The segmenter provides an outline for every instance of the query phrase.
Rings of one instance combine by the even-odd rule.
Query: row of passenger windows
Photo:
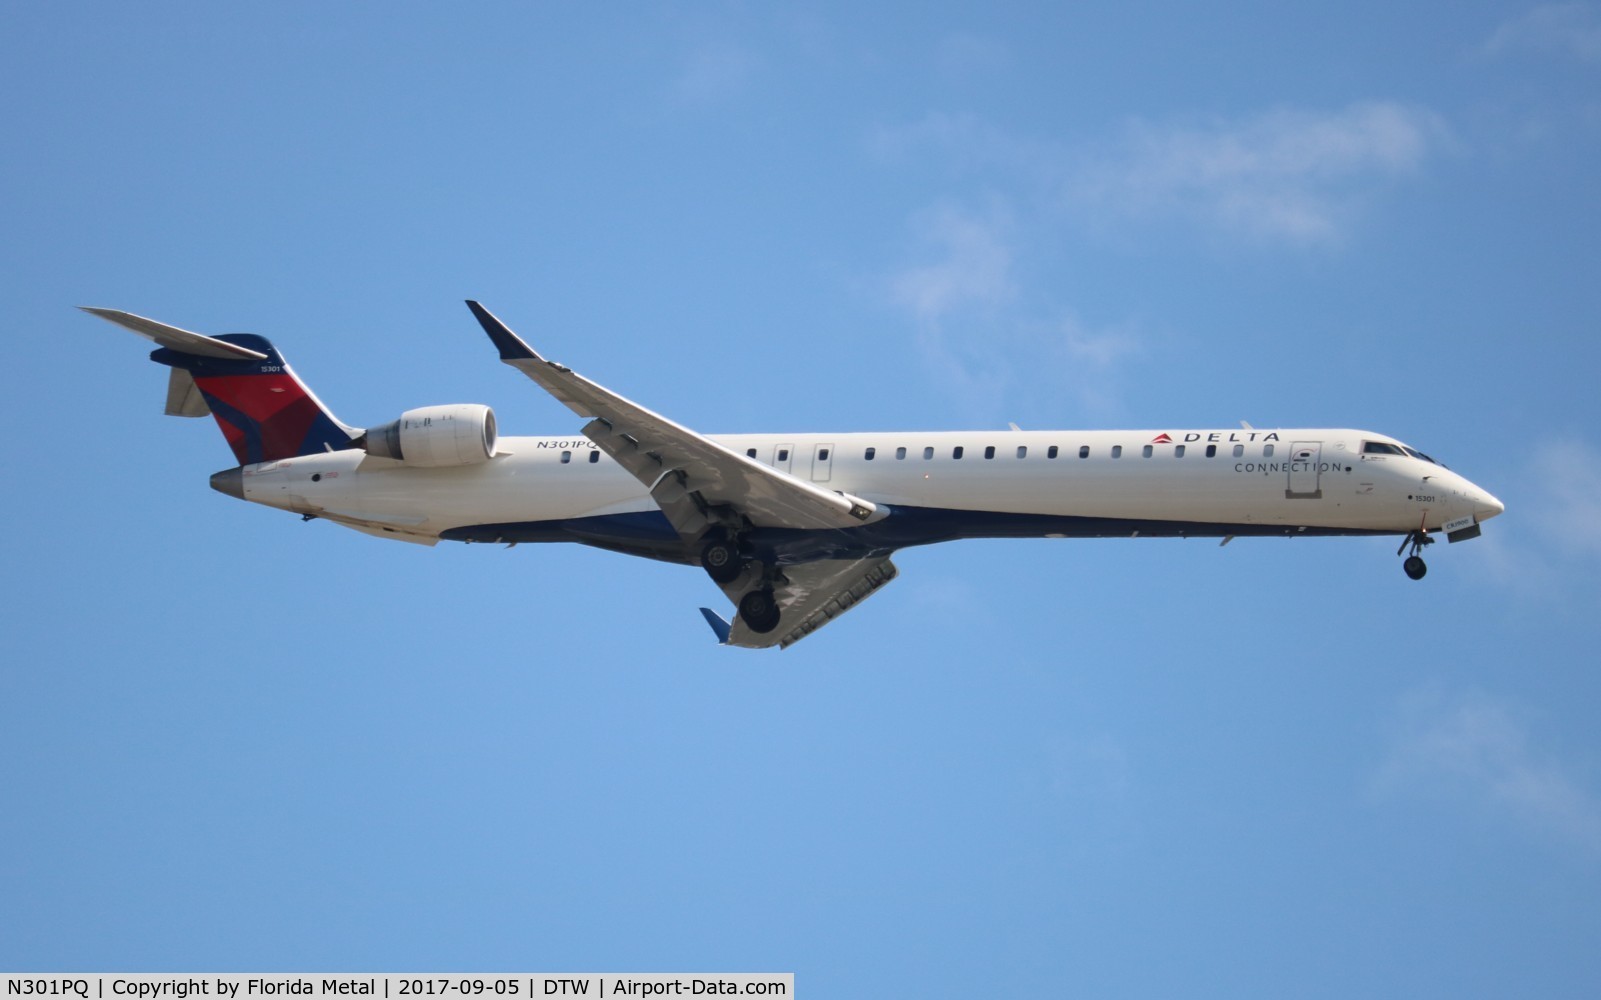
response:
[[[1057,459],[1060,455],[1059,446],[1051,445],[1046,448],[1045,455],[1047,459]],[[922,459],[931,461],[935,456],[935,447],[926,446],[920,450]],[[780,448],[775,456],[779,463],[790,461],[790,449]],[[951,451],[951,459],[961,460],[965,453],[965,446],[954,446]],[[863,458],[869,462],[876,459],[878,448],[869,446],[865,450]],[[997,450],[993,445],[983,449],[983,459],[990,460],[996,458]],[[905,460],[909,453],[907,447],[897,447],[894,452],[895,460]],[[1262,457],[1269,458],[1275,454],[1275,445],[1267,442],[1262,449]],[[1208,444],[1205,449],[1205,457],[1212,458],[1218,456],[1217,444]],[[1173,445],[1173,457],[1186,456],[1186,444]],[[1242,443],[1232,446],[1232,457],[1244,457],[1245,447]],[[1078,448],[1077,458],[1088,459],[1092,452],[1089,445]],[[597,449],[588,452],[588,463],[599,463],[601,452]],[[1113,445],[1110,450],[1111,458],[1122,458],[1123,445]],[[1142,457],[1149,458],[1154,456],[1154,445],[1147,444],[1142,447]],[[1028,446],[1016,446],[1015,457],[1019,459],[1027,458]],[[560,456],[561,464],[570,464],[574,453],[564,450]],[[818,461],[829,461],[830,449],[820,449],[817,455]],[[756,448],[748,448],[745,454],[755,460],[759,456]],[[1396,449],[1395,454],[1412,454],[1427,458],[1418,453]],[[1367,453],[1373,453],[1374,443],[1369,442],[1364,449]],[[1396,446],[1384,445],[1388,450]]]
[[[1061,453],[1059,446],[1052,445],[1045,448],[1045,458],[1057,459]],[[950,458],[960,460],[965,456],[965,446],[955,446],[951,449]],[[894,460],[906,460],[910,453],[906,447],[897,447],[894,451]],[[983,450],[983,459],[990,460],[997,456],[997,447],[987,445]],[[1173,457],[1185,457],[1188,446],[1180,444],[1173,446],[1172,453]],[[1084,459],[1091,457],[1092,450],[1090,446],[1084,445],[1077,450],[1077,458]],[[921,449],[921,459],[930,460],[935,457],[935,448],[928,446]],[[877,458],[878,448],[866,447],[863,458],[871,462]],[[1243,457],[1245,453],[1245,444],[1235,444],[1232,449],[1232,457]],[[1218,456],[1217,444],[1207,444],[1204,455],[1209,458]],[[1273,457],[1275,450],[1275,444],[1263,444],[1262,457]],[[1112,458],[1121,458],[1124,450],[1122,445],[1113,445],[1109,453]],[[1019,459],[1027,458],[1029,446],[1016,446],[1015,457]],[[1146,444],[1141,450],[1142,457],[1149,458],[1155,454],[1154,445]],[[789,460],[786,450],[780,450],[776,460],[781,462]],[[751,458],[756,458],[756,449],[749,449],[747,453]],[[819,454],[819,460],[827,460],[826,450]]]

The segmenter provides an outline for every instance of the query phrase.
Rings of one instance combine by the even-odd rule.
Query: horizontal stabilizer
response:
[[[185,354],[231,360],[265,360],[266,354],[217,339],[166,325],[160,322],[119,310],[94,307],[79,307],[84,311],[116,324],[151,340],[163,347]]]

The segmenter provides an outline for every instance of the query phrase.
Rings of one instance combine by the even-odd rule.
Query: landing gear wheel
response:
[[[1397,555],[1410,548],[1410,553],[1403,563],[1403,568],[1407,576],[1414,581],[1423,579],[1427,571],[1426,563],[1418,554],[1424,547],[1434,543],[1434,539],[1429,536],[1426,530],[1421,528],[1408,534],[1397,551]]]
[[[773,631],[779,625],[780,613],[771,589],[758,589],[746,593],[738,603],[739,616],[754,633],[763,634]]]
[[[737,579],[744,570],[744,563],[735,544],[728,539],[717,539],[707,543],[701,552],[701,564],[713,581],[720,585],[730,583]]]

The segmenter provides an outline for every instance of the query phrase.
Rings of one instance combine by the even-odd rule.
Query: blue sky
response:
[[[11,970],[793,970],[807,996],[929,995],[1594,996],[1601,985],[1601,671],[1601,449],[1593,442],[1601,355],[1601,4],[807,5],[14,4],[0,33],[0,282],[12,350],[0,678],[0,968]],[[162,417],[163,376],[140,341],[71,307],[118,307],[200,331],[268,334],[343,420],[366,426],[434,402],[488,402],[507,433],[572,433],[578,421],[497,360],[460,300],[477,297],[549,356],[702,432],[1005,427],[1368,426],[1433,453],[1508,503],[1481,540],[1431,551],[1428,579],[1408,582],[1386,540],[975,542],[903,553],[902,578],[855,613],[782,655],[716,649],[695,608],[718,597],[699,573],[575,547],[404,547],[240,503],[206,489],[230,455],[211,424]]]

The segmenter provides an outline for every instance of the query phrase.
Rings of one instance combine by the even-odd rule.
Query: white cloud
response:
[[[1129,121],[1115,137],[1094,141],[1045,141],[1012,135],[969,115],[931,114],[910,125],[881,129],[872,137],[872,149],[887,161],[924,163],[932,150],[939,164],[956,172],[1013,184],[1046,215],[1060,216],[1063,209],[1120,219],[1181,219],[1252,239],[1300,245],[1324,244],[1345,238],[1367,201],[1390,184],[1418,172],[1429,156],[1450,141],[1443,119],[1424,108],[1380,100],[1329,111],[1283,108],[1248,117],[1194,122]]]
[[[1237,233],[1300,244],[1324,243],[1342,237],[1366,194],[1389,181],[1414,172],[1447,135],[1442,121],[1432,112],[1392,102],[1369,102],[1328,113],[1284,108],[1243,120],[1217,120],[1201,125],[1132,122],[1121,138],[1098,153],[1081,157],[1081,164],[1068,174],[1064,187],[1070,202],[1117,214],[1141,217],[1179,215]]]
[[[993,72],[1004,68],[1010,62],[1006,46],[993,39],[968,33],[949,34],[939,41],[936,51],[936,60],[939,67],[948,74],[962,76]]]
[[[889,298],[916,319],[921,354],[931,369],[958,392],[959,400],[972,415],[987,416],[1001,403],[1015,406],[1026,401],[1030,386],[1048,388],[1053,397],[1065,391],[1081,406],[1101,415],[1118,410],[1116,370],[1123,360],[1141,350],[1139,339],[1130,329],[1092,329],[1070,315],[1039,319],[1022,297],[1016,269],[1018,223],[1010,210],[993,198],[982,210],[944,203],[918,214],[912,224],[921,262],[907,265],[888,277]]]
[[[1010,181],[1020,179],[1039,188],[1030,195],[1036,200],[1047,201],[1049,191],[1061,182],[1069,154],[1065,146],[1019,137],[989,125],[970,113],[931,112],[912,124],[879,127],[869,136],[868,145],[872,153],[893,167],[914,164],[920,167],[931,165],[961,174],[991,174]]]
[[[923,213],[915,222],[918,238],[932,253],[934,261],[905,268],[892,278],[892,297],[925,322],[937,323],[954,310],[966,307],[991,307],[1003,304],[1016,296],[1016,284],[1012,274],[1013,252],[1009,241],[1010,219],[1004,210],[995,206],[984,212],[969,211],[947,203]]]
[[[760,61],[754,52],[738,45],[726,43],[705,43],[690,53],[672,85],[672,92],[681,101],[698,104],[719,101],[738,94],[743,91],[760,66]]]
[[[1447,135],[1437,115],[1393,102],[1370,102],[1331,112],[1284,109],[1247,118],[1181,125],[1132,122],[1118,138],[1097,144],[1048,141],[1014,135],[970,115],[931,114],[912,124],[878,130],[870,139],[872,152],[892,167],[944,171],[969,192],[965,198],[953,195],[913,216],[914,259],[888,276],[888,298],[916,318],[923,357],[975,414],[991,413],[1002,396],[1026,407],[1029,389],[1049,383],[1052,393],[1066,392],[1096,419],[1119,416],[1118,367],[1143,349],[1141,338],[1128,326],[1091,327],[1045,290],[1026,288],[1026,275],[1046,269],[1052,246],[1067,236],[1077,215],[1183,220],[1253,239],[1298,245],[1330,243],[1344,238],[1364,201],[1385,184],[1417,171]]]
[[[1564,53],[1586,61],[1601,61],[1601,13],[1592,3],[1545,4],[1500,25],[1483,46],[1490,55],[1504,55],[1519,51],[1535,53]]]
[[[1530,481],[1540,483],[1540,498],[1527,514],[1553,544],[1587,558],[1601,555],[1601,453],[1577,440],[1544,443],[1536,449]]]
[[[943,203],[918,215],[913,227],[924,262],[906,266],[889,277],[890,300],[912,313],[917,322],[919,348],[926,364],[957,393],[967,410],[982,413],[987,403],[1002,396],[1008,377],[996,360],[966,349],[961,338],[947,339],[949,331],[979,317],[984,324],[993,327],[1000,308],[1015,299],[1016,285],[1012,272],[1013,252],[1009,238],[1010,220],[1006,211],[995,204],[982,213]]]
[[[1448,697],[1432,694],[1411,697],[1403,708],[1399,734],[1377,780],[1378,789],[1390,793],[1421,793],[1434,797],[1463,798],[1487,806],[1537,834],[1601,855],[1601,799],[1571,775],[1569,766],[1531,745],[1529,728],[1509,706],[1482,695]]]
[[[1139,353],[1142,349],[1140,342],[1132,332],[1125,330],[1092,331],[1085,328],[1075,319],[1070,318],[1061,322],[1062,345],[1069,358],[1078,363],[1097,369],[1109,368],[1125,357]]]
[[[1540,605],[1543,613],[1571,612],[1593,613],[1601,580],[1601,450],[1575,439],[1561,439],[1536,445],[1528,460],[1509,477],[1512,482],[1533,486],[1522,494],[1510,496],[1508,512],[1487,526],[1484,537],[1462,551],[1479,570],[1477,577],[1525,601]]]
[[[1098,417],[1107,418],[1121,414],[1122,362],[1143,354],[1145,348],[1142,339],[1130,328],[1089,329],[1072,315],[1056,323],[1057,335],[1055,357],[1048,357],[1054,371],[1076,397],[1083,408]]]

